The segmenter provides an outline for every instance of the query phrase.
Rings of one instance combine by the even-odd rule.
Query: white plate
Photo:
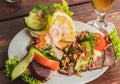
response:
[[[77,76],[68,76],[60,74],[56,72],[54,73],[51,79],[47,82],[45,83],[48,84],[84,84],[89,82],[97,78],[101,75],[106,71],[108,67],[104,67],[104,68],[96,70],[84,72],[82,74],[85,76],[81,78]],[[23,55],[24,57],[27,52],[26,49],[27,45],[28,46],[31,39],[31,37],[27,29],[26,28],[22,30],[13,38],[13,39],[10,44],[8,50],[8,56],[9,58],[13,58],[15,56],[13,55],[18,55],[20,60],[22,57],[23,59]],[[102,34],[100,31],[84,23],[76,21],[74,21],[76,28],[77,32],[79,32],[83,30],[88,30],[92,32],[97,32]]]

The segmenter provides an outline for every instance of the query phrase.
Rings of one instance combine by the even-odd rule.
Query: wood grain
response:
[[[10,81],[10,80],[6,75],[4,71],[0,71],[0,84],[28,84],[26,83],[20,78],[16,79],[18,80]]]
[[[74,13],[73,19],[76,20],[84,22],[88,22],[86,21],[94,19],[96,18],[96,15],[94,9],[91,4],[92,3],[86,3],[88,4],[83,4],[72,7],[70,7],[71,11],[75,12]],[[116,0],[116,1],[112,8],[107,12],[106,16],[109,21],[112,17],[113,14],[114,18],[118,16],[114,16],[113,13],[114,13],[118,12],[116,13],[120,12],[120,4],[119,6],[120,2],[119,0]],[[109,17],[110,15],[112,16],[108,18],[107,16],[109,13]],[[111,21],[112,21],[112,20],[111,19]]]
[[[4,67],[5,60],[6,60],[8,56],[7,51],[8,53],[8,46],[11,40],[16,34],[17,33],[26,26],[24,26],[23,18],[18,18],[20,19],[16,19],[3,22],[0,22],[0,32],[1,30],[0,35],[0,69]]]
[[[2,21],[10,18],[11,20],[11,18],[25,15],[29,13],[29,11],[31,11],[34,6],[40,4],[49,4],[47,3],[51,4],[56,3],[61,3],[61,0],[28,0],[30,1],[26,0],[21,0],[20,2],[16,3],[9,3],[4,0],[0,0],[0,21]],[[88,2],[88,0],[65,0],[67,1],[69,5],[76,5],[81,3]]]

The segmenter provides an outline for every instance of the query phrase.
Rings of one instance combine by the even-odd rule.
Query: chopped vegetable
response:
[[[83,45],[89,49],[91,54],[93,53],[93,43],[91,39],[87,37],[87,38],[84,39],[79,42],[79,43]]]
[[[5,63],[5,71],[8,77],[10,77],[11,73],[18,63],[19,63],[18,56],[14,56],[14,58],[12,59],[8,59]]]
[[[23,73],[21,76],[24,81],[29,84],[40,84],[40,81],[36,79],[30,75]]]
[[[42,52],[49,56],[53,57],[57,57],[57,56],[53,49],[51,45],[46,45],[42,50]]]
[[[59,62],[58,61],[47,58],[43,53],[39,52],[40,53],[36,53],[34,56],[34,60],[38,62],[40,64],[53,70],[58,70],[59,68]]]
[[[106,45],[106,43],[104,37],[100,34],[98,33],[94,33],[94,35],[98,37],[98,39],[94,41],[94,45],[95,43],[94,48],[96,50],[100,50],[100,51],[104,49],[105,49]]]
[[[88,33],[88,37],[86,38],[89,38],[93,41],[97,40],[99,38],[93,34],[95,33],[89,32]]]
[[[117,34],[117,30],[114,28],[112,32],[110,34],[110,38],[113,44],[116,55],[116,60],[119,60],[120,58],[120,40]]]
[[[75,68],[74,66],[75,71],[79,71],[82,70],[83,65],[84,67],[88,67],[86,66],[88,65],[90,61],[91,55],[93,52],[93,48],[91,39],[87,38],[84,39],[79,43],[85,46],[86,47],[86,51],[87,55],[84,54],[84,55],[82,53],[81,56],[83,55],[84,57],[80,57],[79,58],[76,63]]]

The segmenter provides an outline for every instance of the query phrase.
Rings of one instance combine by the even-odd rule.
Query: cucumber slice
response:
[[[77,62],[74,68],[75,71],[80,71],[82,66],[82,65],[86,65],[90,62],[90,58],[89,58],[85,60],[82,58],[80,58]]]
[[[26,69],[31,61],[33,60],[34,52],[32,47],[30,47],[30,49],[26,56],[22,59],[19,63],[13,70],[11,74],[11,79],[13,80],[20,76]]]
[[[86,38],[84,39],[79,41],[79,43],[84,45],[85,46],[89,49],[90,49],[91,53],[90,51],[91,55],[93,52],[93,43],[91,39],[90,38]]]
[[[13,80],[20,76],[27,68],[30,63],[33,59],[34,55],[34,53],[41,54],[41,53],[36,47],[32,46],[30,46],[29,52],[27,54],[19,63],[13,70],[11,74],[11,79]]]
[[[93,53],[93,49],[91,40],[87,38],[83,40],[80,42],[80,43],[85,46],[86,46],[86,49],[87,47],[90,51],[90,53],[89,58],[88,56],[86,60],[85,60],[82,58],[80,58],[78,59],[76,64],[74,68],[75,71],[81,71],[82,69],[81,70],[82,65],[86,66],[87,68],[87,64],[88,65],[90,61],[91,55]]]
[[[80,43],[85,46],[89,49],[91,54],[93,53],[93,50],[92,43],[89,39],[89,41],[84,41]]]
[[[34,19],[30,17],[25,17],[24,20],[25,24],[29,29],[34,31],[38,31],[42,30],[46,27],[47,21],[42,22],[39,20]]]

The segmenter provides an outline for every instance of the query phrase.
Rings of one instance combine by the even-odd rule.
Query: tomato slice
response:
[[[40,64],[44,66],[49,68],[54,71],[59,69],[59,62],[54,60],[49,59],[46,57],[41,56],[35,53],[34,58],[35,62],[36,61]]]
[[[94,41],[95,46],[94,49],[96,50],[103,51],[101,50],[105,49],[106,45],[106,42],[104,38],[101,34],[97,33],[94,33],[94,35],[98,37],[98,39]]]

